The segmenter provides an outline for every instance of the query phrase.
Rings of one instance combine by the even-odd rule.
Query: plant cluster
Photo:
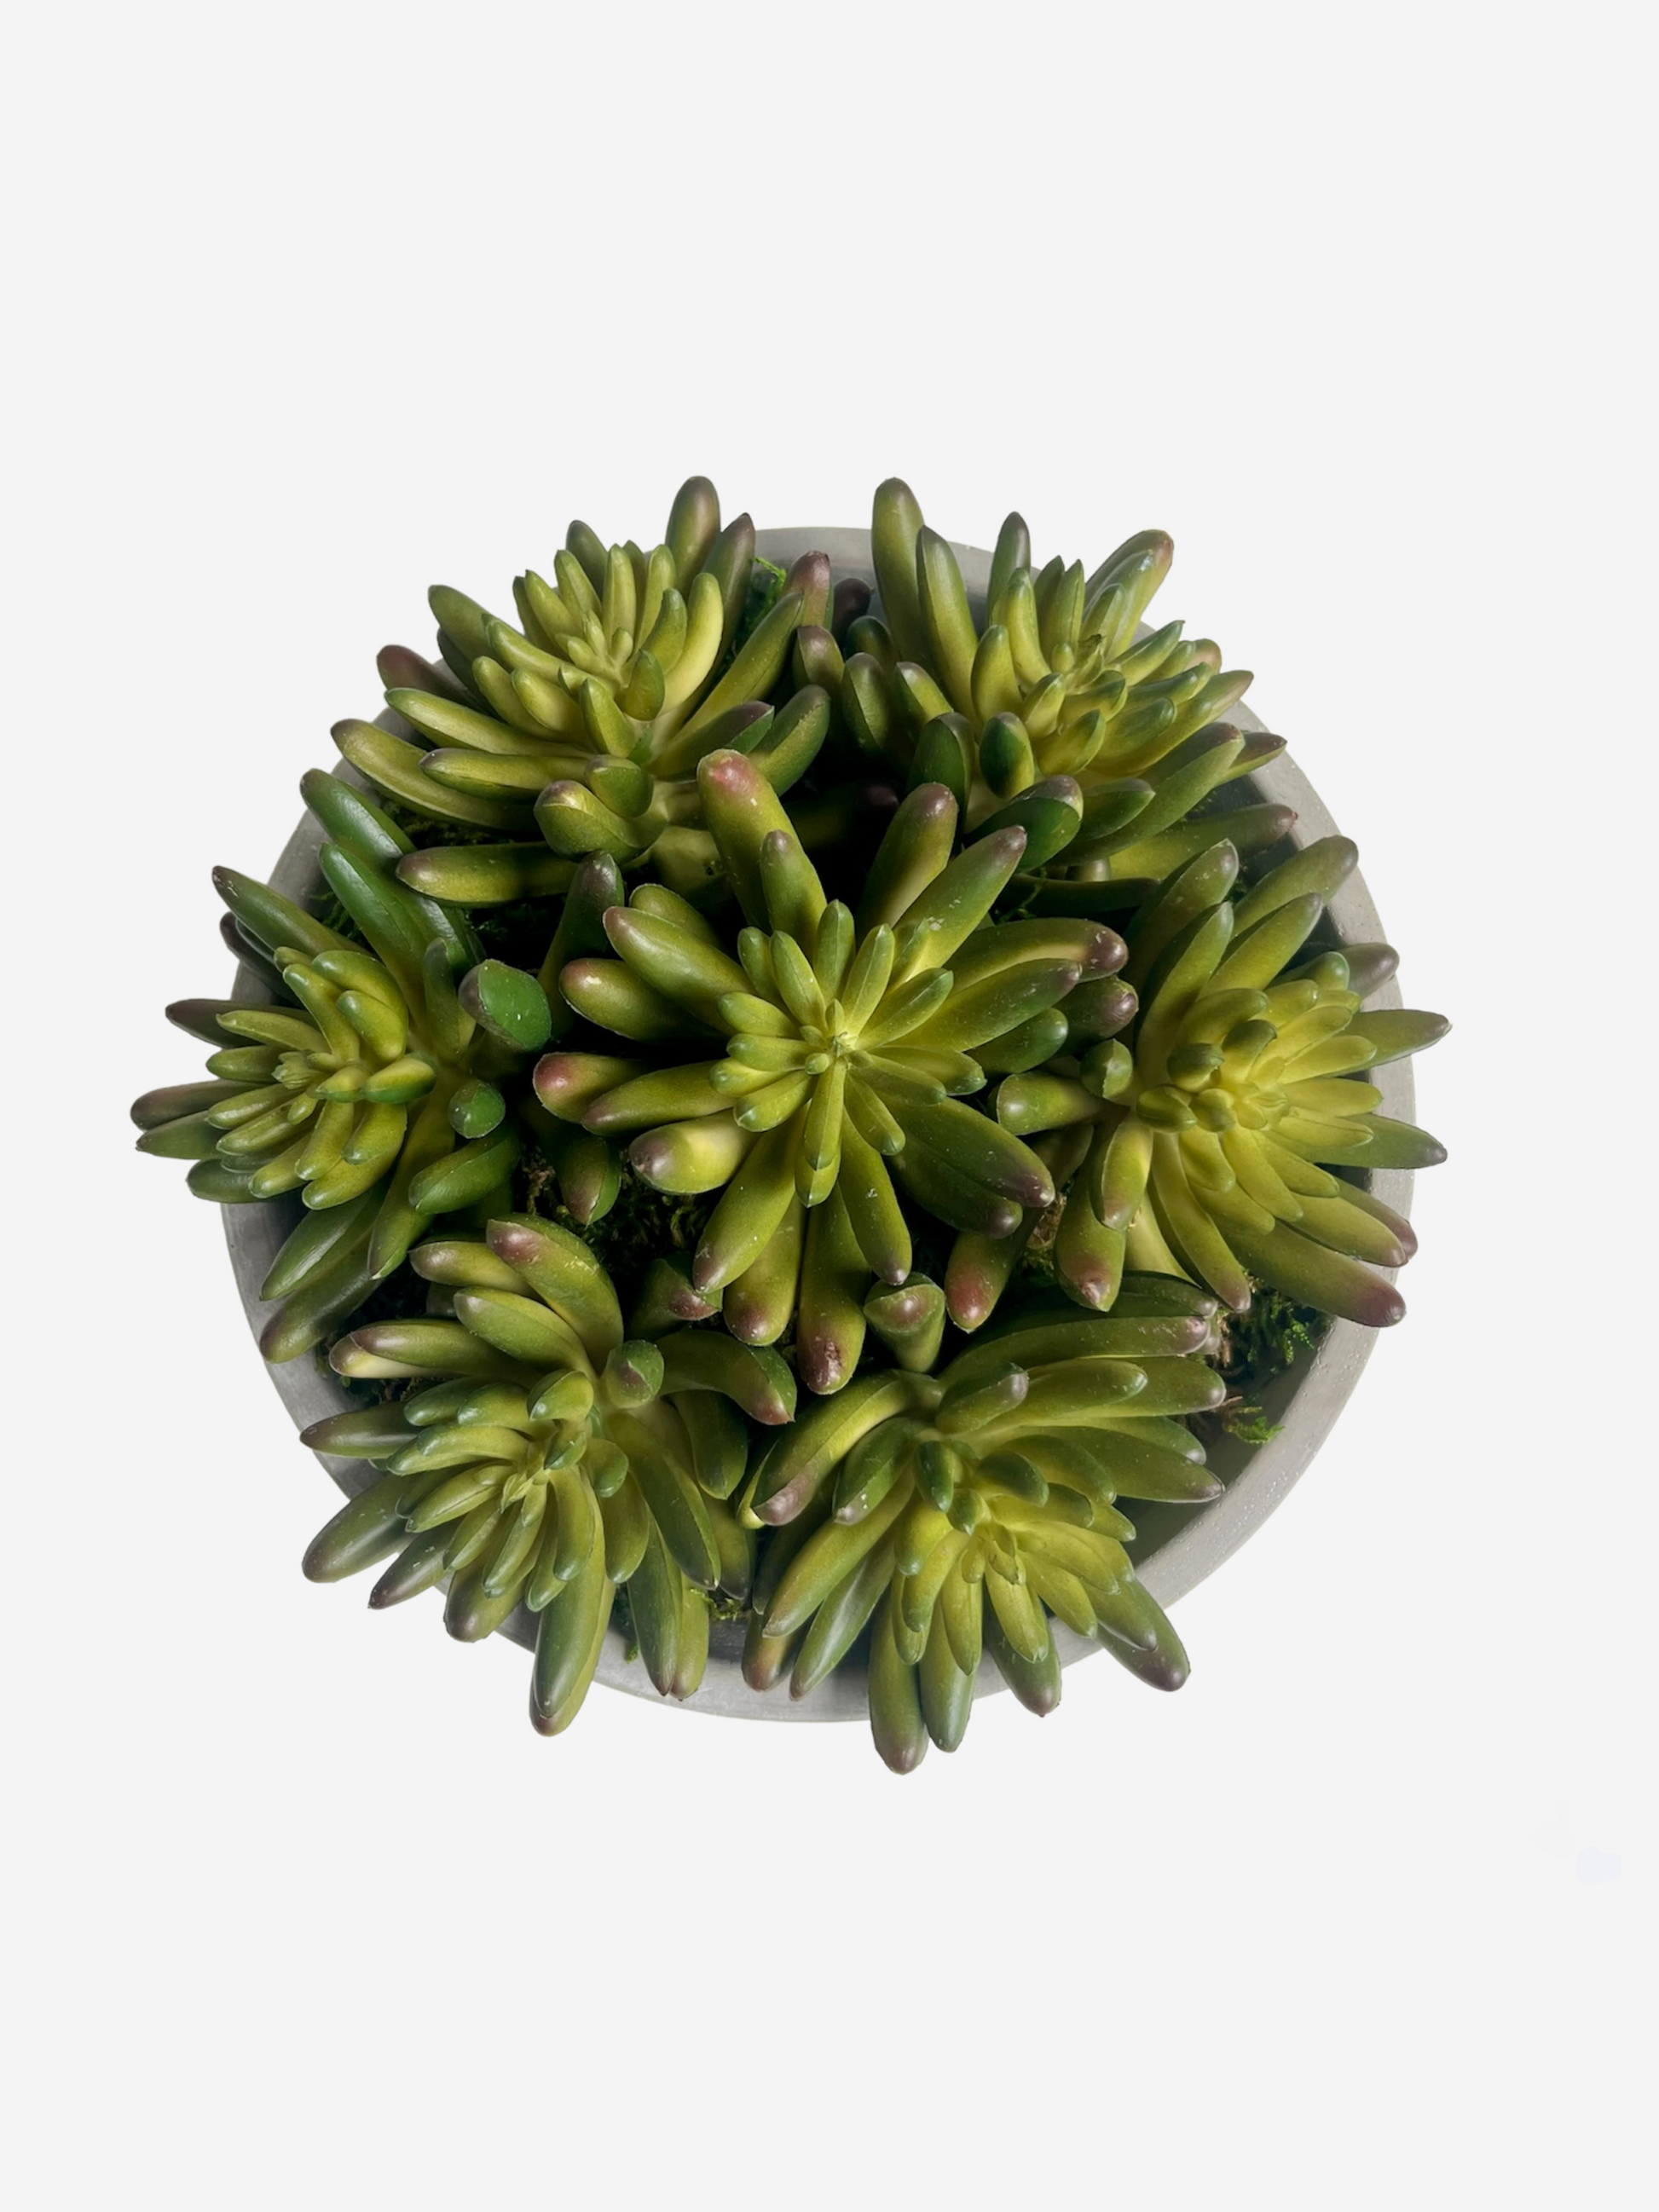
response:
[[[306,1554],[319,1582],[380,1565],[375,1607],[442,1583],[449,1632],[472,1640],[526,1614],[535,1623],[531,1716],[550,1735],[574,1717],[599,1661],[617,1601],[656,1690],[683,1698],[701,1683],[715,1617],[741,1620],[747,1681],[802,1698],[862,1652],[877,1748],[895,1770],[960,1742],[984,1656],[1032,1711],[1052,1709],[1067,1634],[1167,1689],[1188,1669],[1176,1632],[1137,1577],[1126,1499],[1193,1510],[1219,1494],[1198,1431],[1237,1402],[1237,1329],[1262,1290],[1285,1312],[1391,1323],[1413,1235],[1363,1177],[1441,1158],[1434,1139],[1383,1115],[1368,1071],[1435,1041],[1440,1017],[1366,1006],[1395,968],[1390,947],[1338,944],[1324,915],[1357,855],[1340,837],[1291,848],[1289,811],[1227,790],[1283,744],[1225,720],[1249,683],[1211,643],[1144,621],[1172,555],[1161,532],[1135,536],[1097,565],[1036,561],[1019,516],[1003,525],[982,608],[903,483],[877,491],[872,541],[878,599],[817,552],[778,572],[700,477],[683,487],[651,551],[573,523],[551,571],[514,580],[512,620],[446,586],[431,592],[438,653],[381,653],[387,714],[335,728],[344,765],[301,787],[324,832],[315,913],[228,869],[214,875],[244,979],[234,1000],[180,1001],[169,1016],[213,1048],[204,1079],[139,1099],[140,1149],[185,1161],[198,1196],[283,1207],[289,1226],[265,1283],[267,1359],[327,1356],[355,1401],[303,1441],[356,1465],[356,1490]]]

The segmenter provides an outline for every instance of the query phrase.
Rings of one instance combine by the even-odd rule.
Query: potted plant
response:
[[[140,1099],[141,1148],[189,1161],[191,1189],[224,1206],[237,1280],[279,1390],[348,1498],[307,1554],[319,1581],[375,1567],[374,1606],[441,1584],[452,1634],[507,1633],[533,1647],[532,1717],[544,1733],[568,1724],[592,1679],[749,1717],[869,1718],[890,1766],[960,1742],[974,1695],[1004,1686],[1046,1712],[1069,1661],[1103,1648],[1146,1682],[1177,1687],[1188,1664],[1164,1608],[1251,1534],[1314,1454],[1399,1298],[1410,1174],[1443,1155],[1413,1123],[1408,1060],[1447,1024],[1405,1008],[1354,855],[1210,644],[1146,619],[1172,550],[1160,532],[1133,537],[1097,567],[1036,561],[1018,515],[988,556],[946,544],[896,480],[878,489],[870,532],[757,532],[693,478],[649,554],[573,524],[551,574],[516,579],[511,620],[438,588],[438,657],[383,652],[384,714],[336,726],[342,767],[304,778],[308,811],[267,885],[219,871],[237,990],[168,1011],[212,1048],[206,1079]]]

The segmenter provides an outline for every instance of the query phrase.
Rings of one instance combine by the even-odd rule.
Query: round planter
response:
[[[1375,1341],[1375,1332],[1337,1320],[1310,1355],[1267,1388],[1262,1404],[1279,1432],[1259,1447],[1224,1436],[1208,1455],[1226,1486],[1223,1497],[1198,1510],[1143,1507],[1137,1514],[1137,1571],[1150,1593],[1166,1608],[1209,1576],[1263,1524],[1311,1462],[1353,1389]],[[866,1704],[860,1648],[807,1699],[792,1701],[786,1681],[764,1695],[750,1690],[739,1671],[742,1632],[734,1623],[713,1623],[705,1682],[684,1706],[702,1712],[748,1719],[818,1721],[863,1720]],[[269,1312],[258,1291],[298,1208],[292,1200],[222,1208],[234,1275],[250,1327],[256,1338]],[[1283,756],[1222,793],[1229,806],[1270,800],[1294,808],[1297,820],[1275,858],[1335,831],[1337,826],[1300,770]],[[867,531],[779,529],[757,533],[757,551],[783,567],[815,548],[829,555],[834,574],[874,581]],[[266,1369],[297,1428],[344,1409],[353,1401],[319,1357]],[[1320,941],[1338,945],[1380,940],[1385,933],[1364,882],[1353,873],[1330,902]],[[321,829],[307,814],[289,841],[270,879],[276,889],[301,902],[318,887]],[[641,1661],[629,1660],[622,1632],[611,1629],[597,1672],[598,1681],[633,1694],[657,1698]],[[1408,1060],[1372,1072],[1389,1116],[1413,1119],[1413,1085]],[[982,615],[991,557],[986,550],[954,546],[976,615]],[[1378,1196],[1402,1213],[1409,1212],[1412,1176],[1390,1170],[1367,1178]],[[353,1495],[375,1477],[368,1463],[318,1456],[342,1492]],[[1053,1634],[1063,1664],[1069,1665],[1099,1649],[1055,1622]],[[533,1619],[521,1609],[501,1632],[527,1647],[534,1644]],[[240,969],[234,995],[247,1000],[264,997],[263,985]],[[988,1656],[975,1695],[994,1694],[1005,1686]],[[1375,1006],[1400,1006],[1398,988],[1391,981],[1374,995]],[[1228,718],[1248,731],[1264,727],[1245,708],[1235,707]]]

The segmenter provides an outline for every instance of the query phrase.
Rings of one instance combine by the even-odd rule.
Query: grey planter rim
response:
[[[1311,1463],[1349,1399],[1376,1343],[1376,1332],[1337,1320],[1308,1357],[1269,1387],[1263,1410],[1279,1425],[1276,1435],[1257,1447],[1225,1437],[1209,1456],[1227,1485],[1221,1498],[1188,1513],[1139,1557],[1137,1572],[1150,1592],[1166,1609],[1210,1576],[1263,1525]],[[853,1721],[866,1716],[863,1668],[854,1654],[806,1699],[793,1700],[785,1681],[764,1694],[750,1689],[740,1673],[741,1631],[735,1623],[714,1622],[704,1683],[681,1710],[753,1721]],[[270,1312],[258,1293],[285,1228],[283,1204],[222,1207],[233,1273],[255,1340]],[[1230,804],[1277,802],[1296,810],[1285,850],[1334,833],[1337,825],[1300,769],[1284,755],[1227,790]],[[848,575],[874,582],[867,530],[781,528],[757,532],[757,552],[785,568],[809,550],[828,554],[836,581]],[[317,1358],[307,1358],[265,1370],[297,1430],[353,1403],[339,1379]],[[1356,871],[1330,902],[1326,924],[1337,945],[1376,942],[1385,935],[1366,884]],[[296,827],[270,876],[273,887],[301,902],[319,883],[319,825],[307,813]],[[641,1662],[628,1658],[622,1632],[612,1627],[595,1679],[608,1687],[656,1699]],[[1415,1108],[1410,1063],[1402,1060],[1374,1072],[1389,1115],[1411,1121]],[[975,612],[981,612],[992,557],[984,549],[954,546]],[[315,1455],[341,1491],[353,1495],[375,1476],[368,1463]],[[1390,1170],[1368,1178],[1375,1194],[1402,1213],[1409,1213],[1413,1178]],[[1054,1640],[1064,1667],[1094,1655],[1100,1646],[1054,1623]],[[534,1642],[533,1620],[521,1609],[501,1632],[525,1645]],[[988,1657],[976,1686],[975,1696],[995,1694],[1006,1686]],[[264,995],[256,978],[239,969],[234,995],[245,1000]],[[1376,1007],[1401,1006],[1399,988],[1391,981],[1372,996]],[[1266,726],[1241,705],[1228,718],[1250,732]]]

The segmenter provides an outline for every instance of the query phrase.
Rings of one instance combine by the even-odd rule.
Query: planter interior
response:
[[[1332,1322],[1314,1352],[1266,1387],[1261,1403],[1279,1432],[1256,1447],[1225,1434],[1207,1450],[1210,1464],[1227,1486],[1219,1499],[1194,1509],[1138,1504],[1133,1555],[1141,1582],[1165,1609],[1215,1571],[1267,1520],[1309,1465],[1352,1393],[1375,1342],[1376,1332],[1342,1320]],[[863,1720],[866,1714],[861,1641],[828,1681],[799,1703],[789,1697],[787,1680],[763,1695],[750,1689],[740,1674],[741,1626],[714,1621],[705,1681],[684,1705],[708,1714],[781,1721]],[[295,1199],[222,1208],[237,1288],[255,1337],[270,1313],[257,1292],[300,1207]],[[1223,810],[1267,800],[1293,807],[1297,819],[1286,839],[1256,861],[1260,870],[1337,829],[1303,773],[1283,756],[1218,794]],[[781,529],[757,532],[757,552],[785,568],[811,549],[828,553],[835,576],[874,580],[867,531]],[[298,1428],[356,1403],[319,1355],[266,1370]],[[1357,872],[1336,892],[1313,942],[1328,947],[1380,940],[1385,934],[1367,887]],[[308,814],[290,837],[270,879],[274,888],[302,904],[318,888],[321,828]],[[628,1659],[623,1632],[612,1626],[596,1674],[601,1684],[656,1698],[641,1661]],[[1408,1122],[1415,1117],[1411,1063],[1404,1059],[1369,1072],[1389,1115]],[[958,544],[954,549],[976,617],[982,617],[991,555]],[[1409,1213],[1412,1175],[1382,1170],[1362,1180],[1400,1213]],[[376,1477],[368,1463],[319,1456],[342,1492],[354,1495]],[[1100,1647],[1054,1622],[1054,1640],[1063,1666],[1093,1655]],[[500,1632],[533,1647],[534,1619],[521,1608]],[[239,968],[234,996],[251,1001],[267,995],[258,979]],[[988,1655],[975,1693],[993,1695],[1006,1686]],[[1392,980],[1367,1002],[1378,1008],[1403,1003]],[[1241,704],[1227,718],[1249,732],[1265,726]],[[404,728],[389,712],[382,722]]]

